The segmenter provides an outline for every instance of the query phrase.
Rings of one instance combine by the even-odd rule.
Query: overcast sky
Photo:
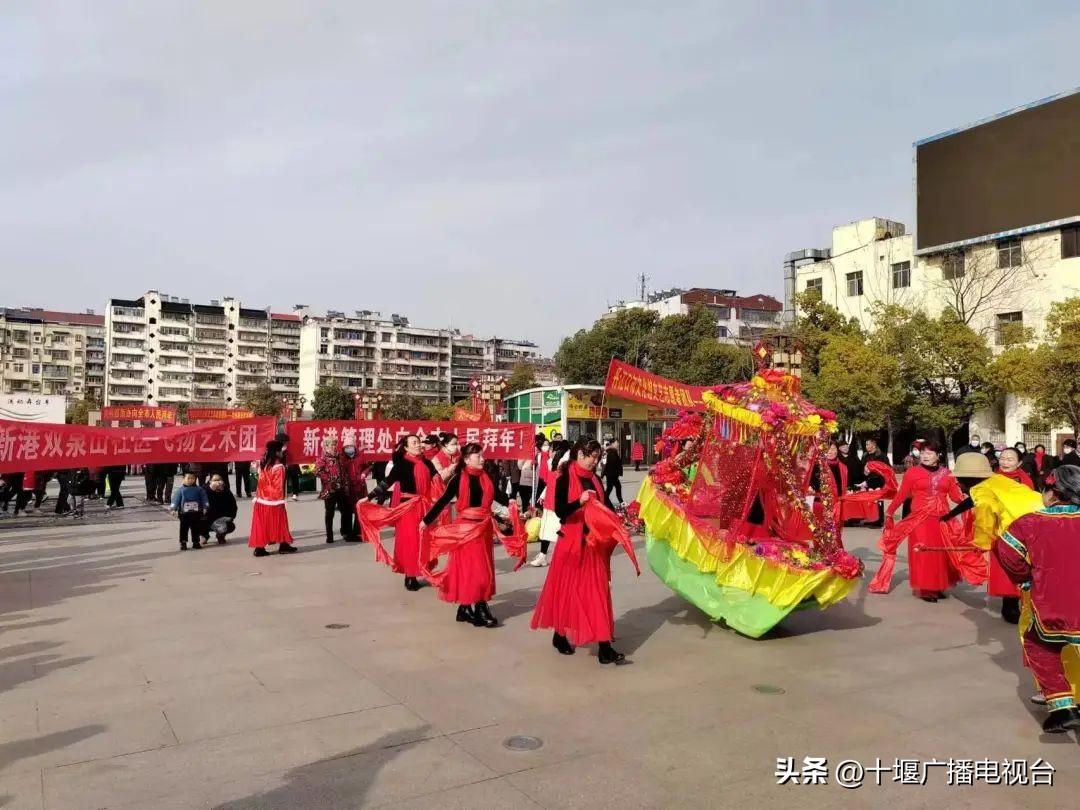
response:
[[[633,296],[637,274],[647,273],[650,288],[699,285],[781,295],[781,257],[792,249],[828,245],[832,225],[874,215],[913,222],[911,142],[1080,84],[1080,4],[1073,2],[649,2],[346,2],[285,1],[143,2],[6,0],[0,14],[0,305],[102,310],[108,296],[134,297],[151,288],[197,301],[237,295],[248,307],[370,309],[407,314],[415,324],[532,339],[551,352],[562,336],[592,322],[609,302]]]

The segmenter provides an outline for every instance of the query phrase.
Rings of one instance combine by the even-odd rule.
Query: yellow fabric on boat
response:
[[[1024,485],[1000,475],[994,475],[972,487],[969,494],[974,504],[973,533],[973,544],[984,550],[990,549],[994,541],[1004,533],[1013,521],[1026,514],[1037,511],[1043,507],[1042,496]]]
[[[713,391],[707,391],[702,394],[702,400],[712,411],[751,427],[760,429],[763,425],[763,421],[759,413],[750,410],[736,403],[726,401]],[[835,422],[823,422],[820,416],[812,415],[799,421],[790,421],[785,426],[785,432],[792,435],[803,436],[817,436],[825,429],[829,432],[835,432]]]
[[[642,483],[638,496],[641,517],[653,538],[669,545],[678,556],[704,573],[714,573],[718,585],[732,587],[765,597],[770,603],[781,608],[791,608],[812,597],[824,608],[842,600],[854,589],[859,580],[841,577],[830,569],[798,571],[758,556],[746,545],[739,543],[734,544],[730,558],[722,559],[709,551],[689,522],[657,492],[652,480],[647,477]]]

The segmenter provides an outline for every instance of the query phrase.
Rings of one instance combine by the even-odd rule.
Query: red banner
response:
[[[618,397],[655,406],[696,410],[704,410],[704,405],[700,396],[709,388],[702,386],[692,386],[661,377],[644,371],[613,358],[610,363],[605,386],[605,395]]]
[[[272,416],[253,419],[159,428],[111,428],[80,425],[42,425],[0,420],[0,473],[173,462],[218,462],[259,459],[267,442],[274,438],[277,422]]]
[[[251,410],[224,408],[189,408],[187,415],[187,419],[188,423],[192,423],[236,419],[247,419],[254,418],[254,414]]]
[[[389,458],[399,438],[413,433],[423,439],[427,434],[444,432],[456,434],[462,444],[476,442],[483,445],[485,457],[497,459],[520,459],[531,458],[535,451],[536,425],[524,423],[487,422],[466,424],[451,422],[419,421],[383,421],[307,420],[287,422],[286,428],[290,441],[287,455],[292,463],[305,463],[313,461],[321,454],[324,438],[335,438],[339,449],[346,444],[356,445],[358,456],[366,460],[377,460]]]
[[[102,422],[125,421],[159,422],[173,426],[176,422],[176,410],[170,407],[162,406],[139,405],[137,406],[104,406],[101,411],[101,418]]]

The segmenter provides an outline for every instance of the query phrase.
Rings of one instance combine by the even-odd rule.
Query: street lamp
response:
[[[302,418],[305,405],[307,401],[306,397],[304,395],[300,395],[298,399],[299,408],[297,416],[297,419]]]
[[[357,410],[356,419],[377,419],[380,415],[382,403],[382,397],[381,393],[375,392],[366,392],[362,394],[357,393],[355,396]]]

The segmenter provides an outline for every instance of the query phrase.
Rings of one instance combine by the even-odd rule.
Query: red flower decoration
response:
[[[854,579],[860,577],[863,572],[864,566],[862,562],[859,558],[844,550],[840,550],[832,557],[831,562],[833,571],[840,576],[846,579]]]

